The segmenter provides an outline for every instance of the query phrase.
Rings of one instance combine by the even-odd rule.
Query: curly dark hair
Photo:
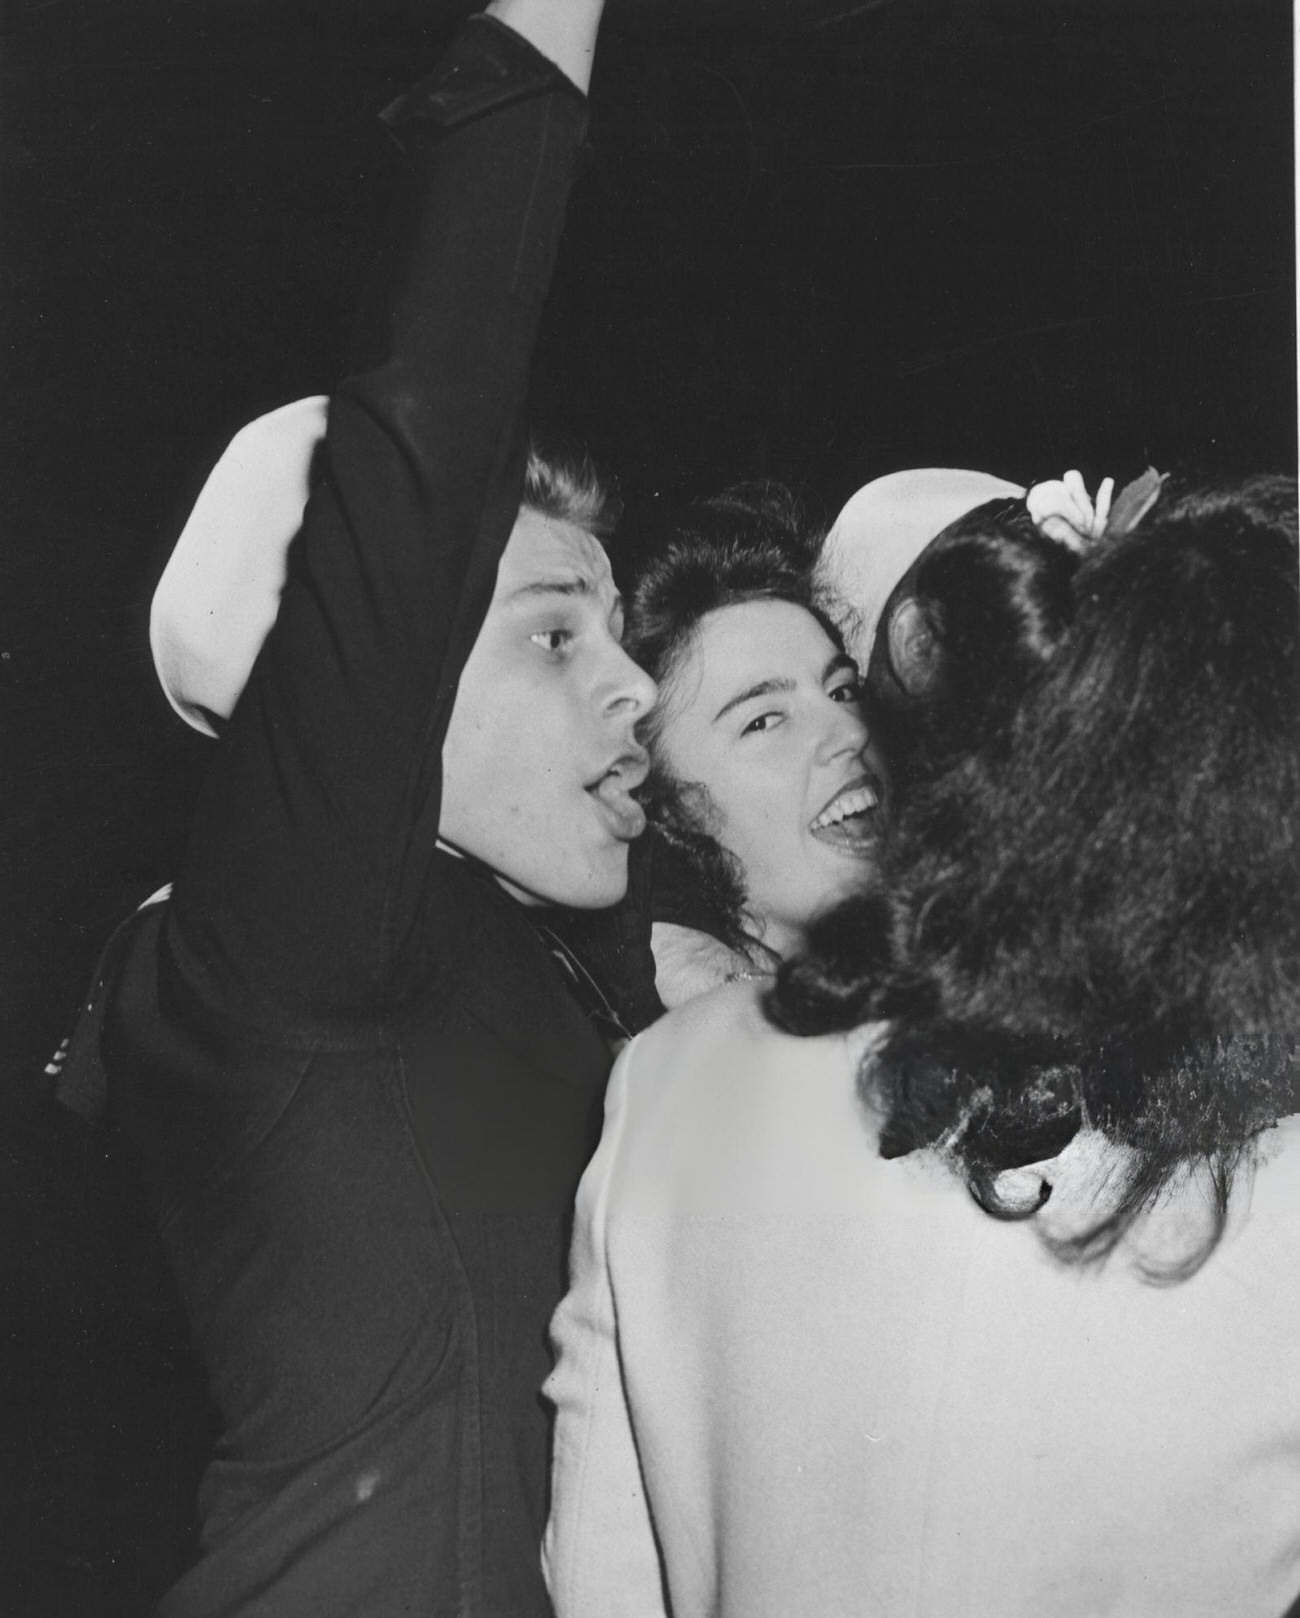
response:
[[[895,796],[901,798],[927,776],[1003,732],[1030,676],[1051,654],[1073,615],[1071,584],[1079,559],[1068,547],[1039,533],[1020,498],[984,503],[940,532],[892,593],[883,612],[865,679],[873,732],[889,765]],[[904,665],[893,642],[897,615],[904,602],[913,608],[922,639],[921,652]]]
[[[676,678],[696,639],[703,618],[724,607],[759,600],[782,600],[801,606],[816,617],[839,649],[843,641],[820,601],[813,574],[823,533],[809,522],[800,500],[787,488],[772,481],[740,485],[686,507],[669,542],[644,564],[630,591],[624,649],[660,686],[660,699],[639,731],[653,764],[642,798],[654,847],[655,889],[691,893],[693,916],[728,946],[762,964],[769,954],[745,927],[745,876],[737,859],[718,842],[713,804],[703,784],[678,780],[667,766],[661,738],[674,710]]]
[[[1222,1232],[1235,1171],[1252,1156],[1261,1131],[1297,1107],[1295,1036],[1300,1023],[1300,766],[1296,485],[1290,478],[1259,477],[1227,485],[1168,491],[1132,534],[1100,547],[1075,575],[1075,618],[1055,656],[1029,681],[1006,738],[948,766],[905,808],[887,859],[884,890],[846,903],[814,927],[805,957],[786,966],[767,1004],[774,1022],[792,1032],[815,1033],[885,1019],[884,1043],[862,1080],[886,1115],[880,1149],[889,1156],[944,1141],[985,1210],[1007,1218],[1035,1211],[1002,1205],[993,1184],[1001,1169],[1050,1156],[1085,1121],[1123,1148],[1124,1171],[1104,1220],[1056,1247],[1062,1258],[1101,1259],[1179,1171],[1204,1164],[1215,1188],[1215,1225],[1207,1241],[1163,1273],[1175,1279],[1203,1263]]]

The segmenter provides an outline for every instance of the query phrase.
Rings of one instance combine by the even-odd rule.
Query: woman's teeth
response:
[[[851,816],[867,813],[877,807],[878,799],[873,789],[864,785],[849,789],[838,796],[820,812],[810,825],[810,830],[814,832],[836,826]]]

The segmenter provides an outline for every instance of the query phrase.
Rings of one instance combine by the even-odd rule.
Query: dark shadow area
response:
[[[196,1535],[195,1497],[200,1469],[215,1436],[202,1379],[129,1159],[111,1135],[89,1131],[52,1102],[19,1104],[9,1095],[0,1105],[0,1171],[6,1234],[0,1259],[0,1410],[4,1461],[0,1484],[4,1547],[0,1562],[0,1607],[11,1618],[123,1618],[146,1611],[189,1562]]]

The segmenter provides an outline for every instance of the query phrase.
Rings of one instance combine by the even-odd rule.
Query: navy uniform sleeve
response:
[[[184,975],[211,1007],[245,1023],[282,1026],[285,1014],[326,1025],[390,1012],[436,970],[441,750],[459,676],[488,607],[499,559],[519,508],[525,458],[524,401],[529,363],[585,127],[585,100],[565,76],[511,30],[486,17],[472,20],[437,70],[384,116],[406,155],[405,233],[370,296],[359,361],[332,397],[325,468],[295,544],[279,616],[230,725],[195,819],[169,922],[170,947]]]

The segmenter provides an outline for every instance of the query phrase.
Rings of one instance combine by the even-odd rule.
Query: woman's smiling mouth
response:
[[[813,837],[829,846],[850,854],[865,855],[872,851],[879,833],[876,817],[881,801],[879,785],[870,777],[860,776],[841,789],[811,822],[808,829]]]

